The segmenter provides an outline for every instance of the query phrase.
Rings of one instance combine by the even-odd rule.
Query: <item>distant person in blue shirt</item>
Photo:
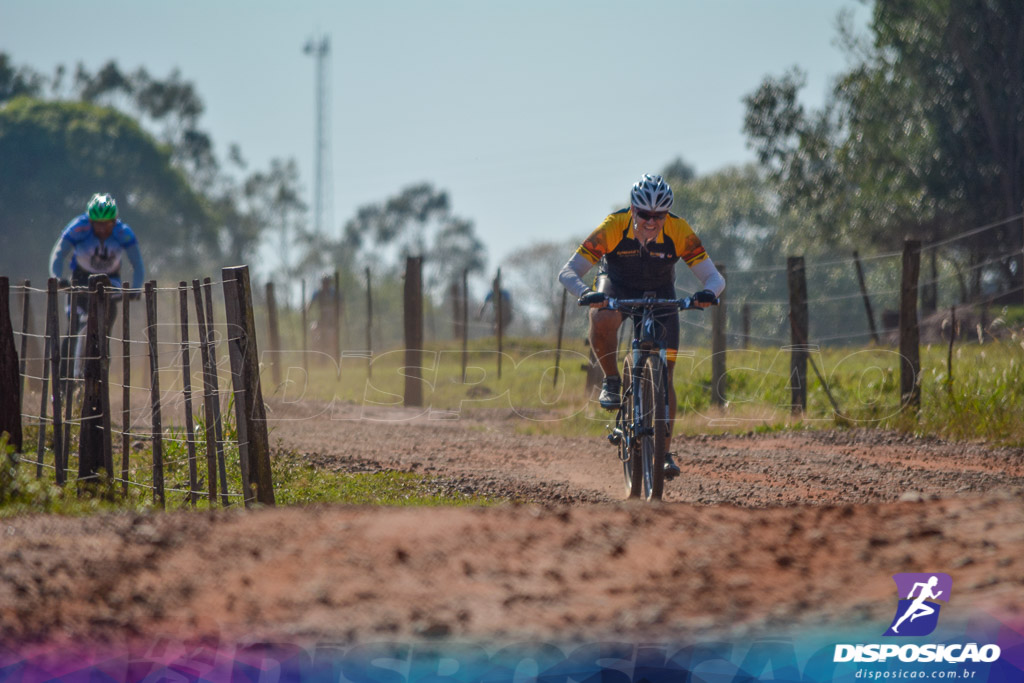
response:
[[[502,330],[507,332],[508,328],[513,316],[513,310],[511,293],[505,289],[501,289],[501,314]],[[478,314],[478,318],[482,318],[486,308],[489,304],[494,308],[493,323],[493,328],[496,334],[498,328],[497,319],[497,308],[494,304],[493,299],[494,290],[490,290],[486,296]]]
[[[132,267],[132,289],[137,290],[142,288],[145,276],[145,269],[136,236],[128,225],[118,219],[118,209],[114,198],[108,194],[95,194],[88,203],[86,212],[76,217],[65,227],[53,248],[50,259],[50,275],[63,281],[64,265],[67,258],[71,254],[70,268],[71,274],[70,284],[76,287],[87,287],[89,276],[93,274],[103,274],[109,277],[112,287],[120,289],[122,258],[126,256]],[[107,323],[108,332],[113,323],[116,308],[111,305]],[[132,298],[139,296],[136,290]]]

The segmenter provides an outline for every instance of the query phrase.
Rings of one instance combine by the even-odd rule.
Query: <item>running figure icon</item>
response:
[[[932,592],[938,582],[938,576],[931,576],[926,583],[922,582],[914,583],[908,594],[907,599],[915,598],[904,613],[891,628],[893,633],[898,633],[899,626],[909,617],[911,622],[919,617],[933,614],[936,610],[930,605],[925,604],[925,600],[931,599],[936,600],[942,595],[943,591]],[[914,598],[914,592],[919,589],[918,597]]]

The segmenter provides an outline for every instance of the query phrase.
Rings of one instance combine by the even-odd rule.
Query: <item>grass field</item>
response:
[[[792,414],[788,349],[759,348],[727,351],[726,407],[710,406],[711,358],[706,348],[681,349],[674,378],[678,401],[677,432],[689,434],[850,427],[883,428],[956,440],[980,440],[999,445],[1024,446],[1024,339],[1010,331],[1001,338],[955,345],[951,355],[946,345],[921,347],[920,411],[900,409],[900,357],[892,347],[822,348],[809,355],[825,382],[809,366],[807,412]],[[611,419],[585,391],[586,348],[579,344],[556,353],[553,343],[535,340],[509,340],[500,354],[485,347],[494,340],[479,340],[468,350],[464,383],[462,349],[440,344],[423,352],[422,406],[413,412],[447,417],[512,411],[520,417],[515,428],[522,434],[602,435]],[[264,354],[264,396],[281,402],[334,401],[331,409],[347,413],[402,406],[406,376],[404,350],[365,356],[345,356],[340,365],[315,354],[303,361],[301,354]],[[295,453],[276,454],[273,476],[281,504],[340,503],[394,505],[442,505],[487,504],[497,501],[447,491],[428,476],[404,473],[345,473],[318,470]],[[36,480],[31,462],[17,468],[8,461],[0,474],[0,517],[31,510],[83,515],[102,509],[151,509],[152,456],[149,441],[136,442],[131,460],[128,495],[121,497],[119,483],[96,484],[81,492],[74,485],[61,489],[52,484],[52,475]],[[165,430],[164,461],[168,509],[187,507],[188,456],[181,428]],[[233,505],[241,503],[237,446],[227,445],[225,456]],[[168,398],[180,397],[181,371],[168,363],[160,382]],[[230,410],[226,410],[225,441],[236,440]],[[282,362],[280,384],[272,384],[272,362]],[[36,426],[25,428],[25,443],[36,443]],[[198,419],[198,443],[205,441],[204,425]],[[201,479],[207,463],[201,458],[198,466]],[[839,408],[838,414],[827,395],[826,386]],[[115,469],[120,470],[120,454],[115,454]],[[222,388],[231,380],[223,375]]]
[[[689,432],[754,431],[841,426],[876,427],[957,439],[980,439],[1008,445],[1024,445],[1024,370],[1024,344],[1018,334],[1008,334],[1005,339],[955,345],[950,359],[947,345],[921,347],[920,412],[900,409],[900,358],[896,349],[883,347],[820,348],[809,355],[825,382],[808,366],[808,406],[801,416],[791,412],[790,354],[788,349],[758,348],[728,351],[724,409],[710,406],[711,358],[707,348],[680,349],[675,375],[680,428]],[[586,349],[581,344],[561,351],[556,378],[554,343],[514,340],[504,345],[499,378],[498,352],[479,347],[486,339],[468,352],[464,384],[461,348],[438,346],[423,352],[423,413],[467,414],[487,409],[512,410],[521,416],[523,432],[551,432],[571,434],[603,432],[608,417],[585,392]],[[306,373],[298,355],[284,358],[283,382],[273,387],[270,372],[264,371],[265,393],[284,401],[322,400],[365,409],[402,405],[406,378],[404,351],[391,351],[373,357],[345,357],[341,364],[313,362]],[[832,408],[826,387],[840,409]]]

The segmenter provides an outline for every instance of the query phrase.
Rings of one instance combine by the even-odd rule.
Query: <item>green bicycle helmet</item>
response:
[[[117,218],[118,212],[116,203],[113,197],[109,194],[100,194],[98,193],[93,195],[88,204],[87,211],[89,219],[95,221],[100,221],[113,220]]]

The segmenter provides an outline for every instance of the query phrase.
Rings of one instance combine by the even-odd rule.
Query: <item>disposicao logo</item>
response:
[[[883,636],[924,636],[933,632],[937,625],[941,606],[936,601],[948,603],[952,588],[952,579],[947,573],[899,573],[893,575],[899,597],[897,610],[889,628]]]
[[[924,636],[931,634],[937,626],[941,606],[938,601],[948,603],[952,588],[952,578],[946,573],[899,573],[892,576],[897,585],[898,605],[888,630],[882,635],[895,637]],[[897,659],[902,662],[958,664],[966,662],[993,662],[1002,655],[999,646],[994,644],[962,643],[930,644],[908,644],[900,645],[890,641],[885,644],[836,644],[833,658],[834,662],[884,663],[889,659]]]

